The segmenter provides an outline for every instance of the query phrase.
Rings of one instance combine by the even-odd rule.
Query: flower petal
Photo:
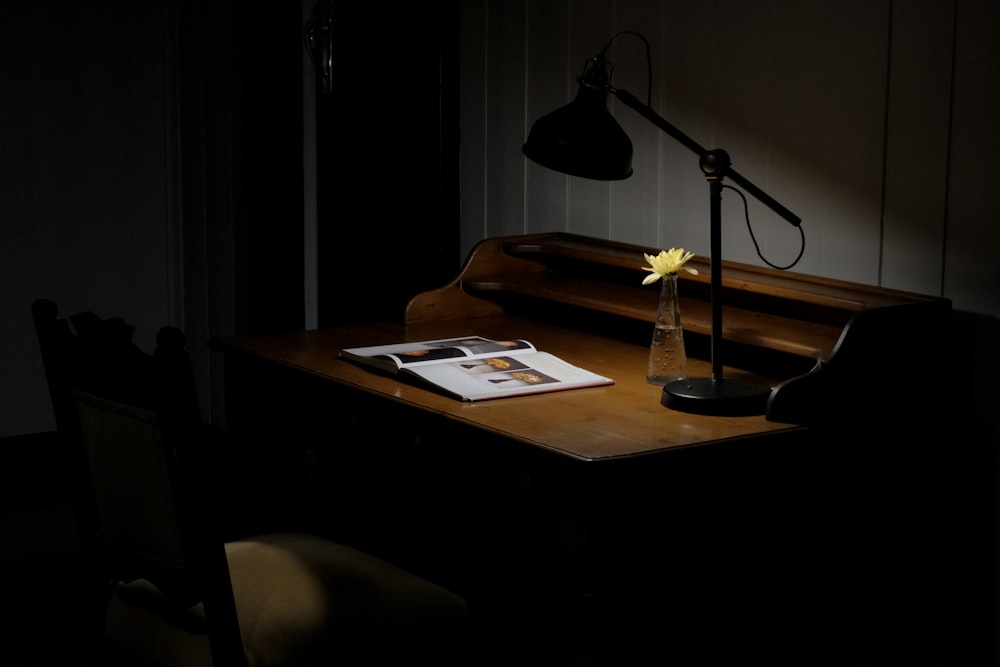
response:
[[[667,250],[661,250],[656,256],[646,253],[642,254],[650,266],[641,268],[654,273],[654,275],[646,276],[643,281],[643,285],[652,283],[658,278],[666,275],[675,274],[682,268],[691,273],[697,275],[699,271],[682,266],[695,255],[691,252],[685,252],[683,248],[671,248]]]

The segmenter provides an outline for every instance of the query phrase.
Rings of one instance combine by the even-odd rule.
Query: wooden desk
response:
[[[599,631],[579,626],[580,613],[598,614],[595,608],[641,585],[646,603],[669,595],[676,599],[727,586],[752,559],[718,574],[708,586],[702,573],[719,562],[719,538],[738,539],[731,527],[742,516],[772,503],[760,497],[733,512],[725,507],[747,486],[737,480],[751,458],[765,469],[777,454],[778,440],[802,433],[800,426],[768,421],[765,417],[711,417],[673,412],[659,405],[659,388],[645,383],[646,348],[516,317],[497,316],[409,326],[387,323],[217,341],[212,346],[225,354],[230,427],[281,443],[308,441],[318,462],[318,511],[323,529],[443,581],[463,592],[505,637],[497,649],[557,657],[583,651],[593,653],[614,634],[612,621],[600,612]],[[337,352],[345,347],[474,334],[497,338],[526,337],[543,349],[617,380],[612,386],[466,404],[337,359]],[[683,604],[687,623],[710,613],[690,601]],[[664,572],[684,572],[682,583],[661,578]],[[766,475],[752,473],[756,483],[768,484]],[[682,631],[693,639],[694,627]],[[694,360],[697,370],[709,364]],[[767,540],[763,530],[754,540]]]
[[[645,383],[645,366],[656,290],[640,290],[641,249],[563,234],[484,241],[452,284],[414,298],[403,321],[212,341],[211,347],[224,355],[229,426],[282,442],[306,442],[318,461],[317,503],[325,529],[401,561],[462,591],[504,637],[499,642],[516,654],[543,635],[554,657],[580,651],[621,659],[630,649],[666,651],[664,657],[682,658],[687,651],[709,660],[711,652],[754,641],[771,653],[788,640],[775,617],[794,622],[806,600],[859,595],[858,573],[869,566],[856,550],[858,542],[880,543],[882,511],[870,501],[901,489],[885,483],[889,466],[900,466],[848,434],[858,424],[844,408],[843,384],[859,366],[898,368],[903,364],[881,344],[910,323],[909,312],[947,312],[947,301],[736,266],[728,275],[730,352],[741,363],[725,369],[727,377],[751,379],[775,387],[767,416],[715,417],[676,412],[660,406],[660,388]],[[463,403],[337,359],[342,348],[468,335],[529,339],[538,347],[617,381],[611,386],[473,403]],[[710,375],[710,366],[696,337],[706,315],[696,283],[681,311],[691,330],[691,375]],[[841,427],[829,431],[788,419],[798,414],[808,423],[832,414]],[[670,629],[669,650],[661,644],[665,627]]]
[[[625,457],[650,456],[674,449],[733,439],[742,439],[798,428],[794,425],[768,421],[764,416],[727,418],[685,414],[664,409],[659,402],[660,388],[645,383],[647,348],[517,317],[495,316],[406,326],[394,322],[219,341],[214,347],[227,353],[227,364],[238,355],[325,380],[345,392],[356,392],[417,410],[429,417],[451,421],[582,462],[598,462]],[[422,387],[372,372],[337,357],[342,348],[461,336],[469,334],[501,339],[525,337],[541,349],[615,380],[612,386],[465,404]],[[709,373],[709,363],[696,359],[691,362],[695,372]],[[733,377],[761,377],[732,369]]]

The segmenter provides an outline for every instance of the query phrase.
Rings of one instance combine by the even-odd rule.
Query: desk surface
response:
[[[346,326],[319,330],[213,340],[209,347],[227,354],[246,355],[324,378],[341,386],[409,405],[445,418],[583,461],[612,460],[802,428],[796,425],[766,421],[764,416],[734,417],[704,416],[677,412],[660,406],[661,388],[645,382],[647,348],[536,321],[506,315],[408,325],[385,323]],[[615,379],[616,385],[466,403],[338,359],[339,351],[344,348],[451,337],[477,335],[498,339],[523,338],[571,363]],[[689,367],[691,376],[711,376],[709,362],[691,358]],[[725,368],[725,377],[748,379],[772,384],[772,380]]]

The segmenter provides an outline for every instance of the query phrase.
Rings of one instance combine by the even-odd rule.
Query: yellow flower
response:
[[[676,274],[678,270],[682,269],[697,276],[698,270],[683,265],[695,255],[690,252],[686,252],[681,248],[672,248],[668,251],[663,249],[655,256],[644,253],[644,257],[650,265],[642,268],[652,273],[643,279],[642,285],[650,284],[666,275]]]

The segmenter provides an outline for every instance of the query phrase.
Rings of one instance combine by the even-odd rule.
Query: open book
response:
[[[378,346],[343,349],[340,354],[342,358],[393,374],[404,374],[418,378],[463,401],[472,401],[614,384],[613,380],[572,365],[549,353],[539,351],[526,340],[495,341],[474,335],[456,338]]]

